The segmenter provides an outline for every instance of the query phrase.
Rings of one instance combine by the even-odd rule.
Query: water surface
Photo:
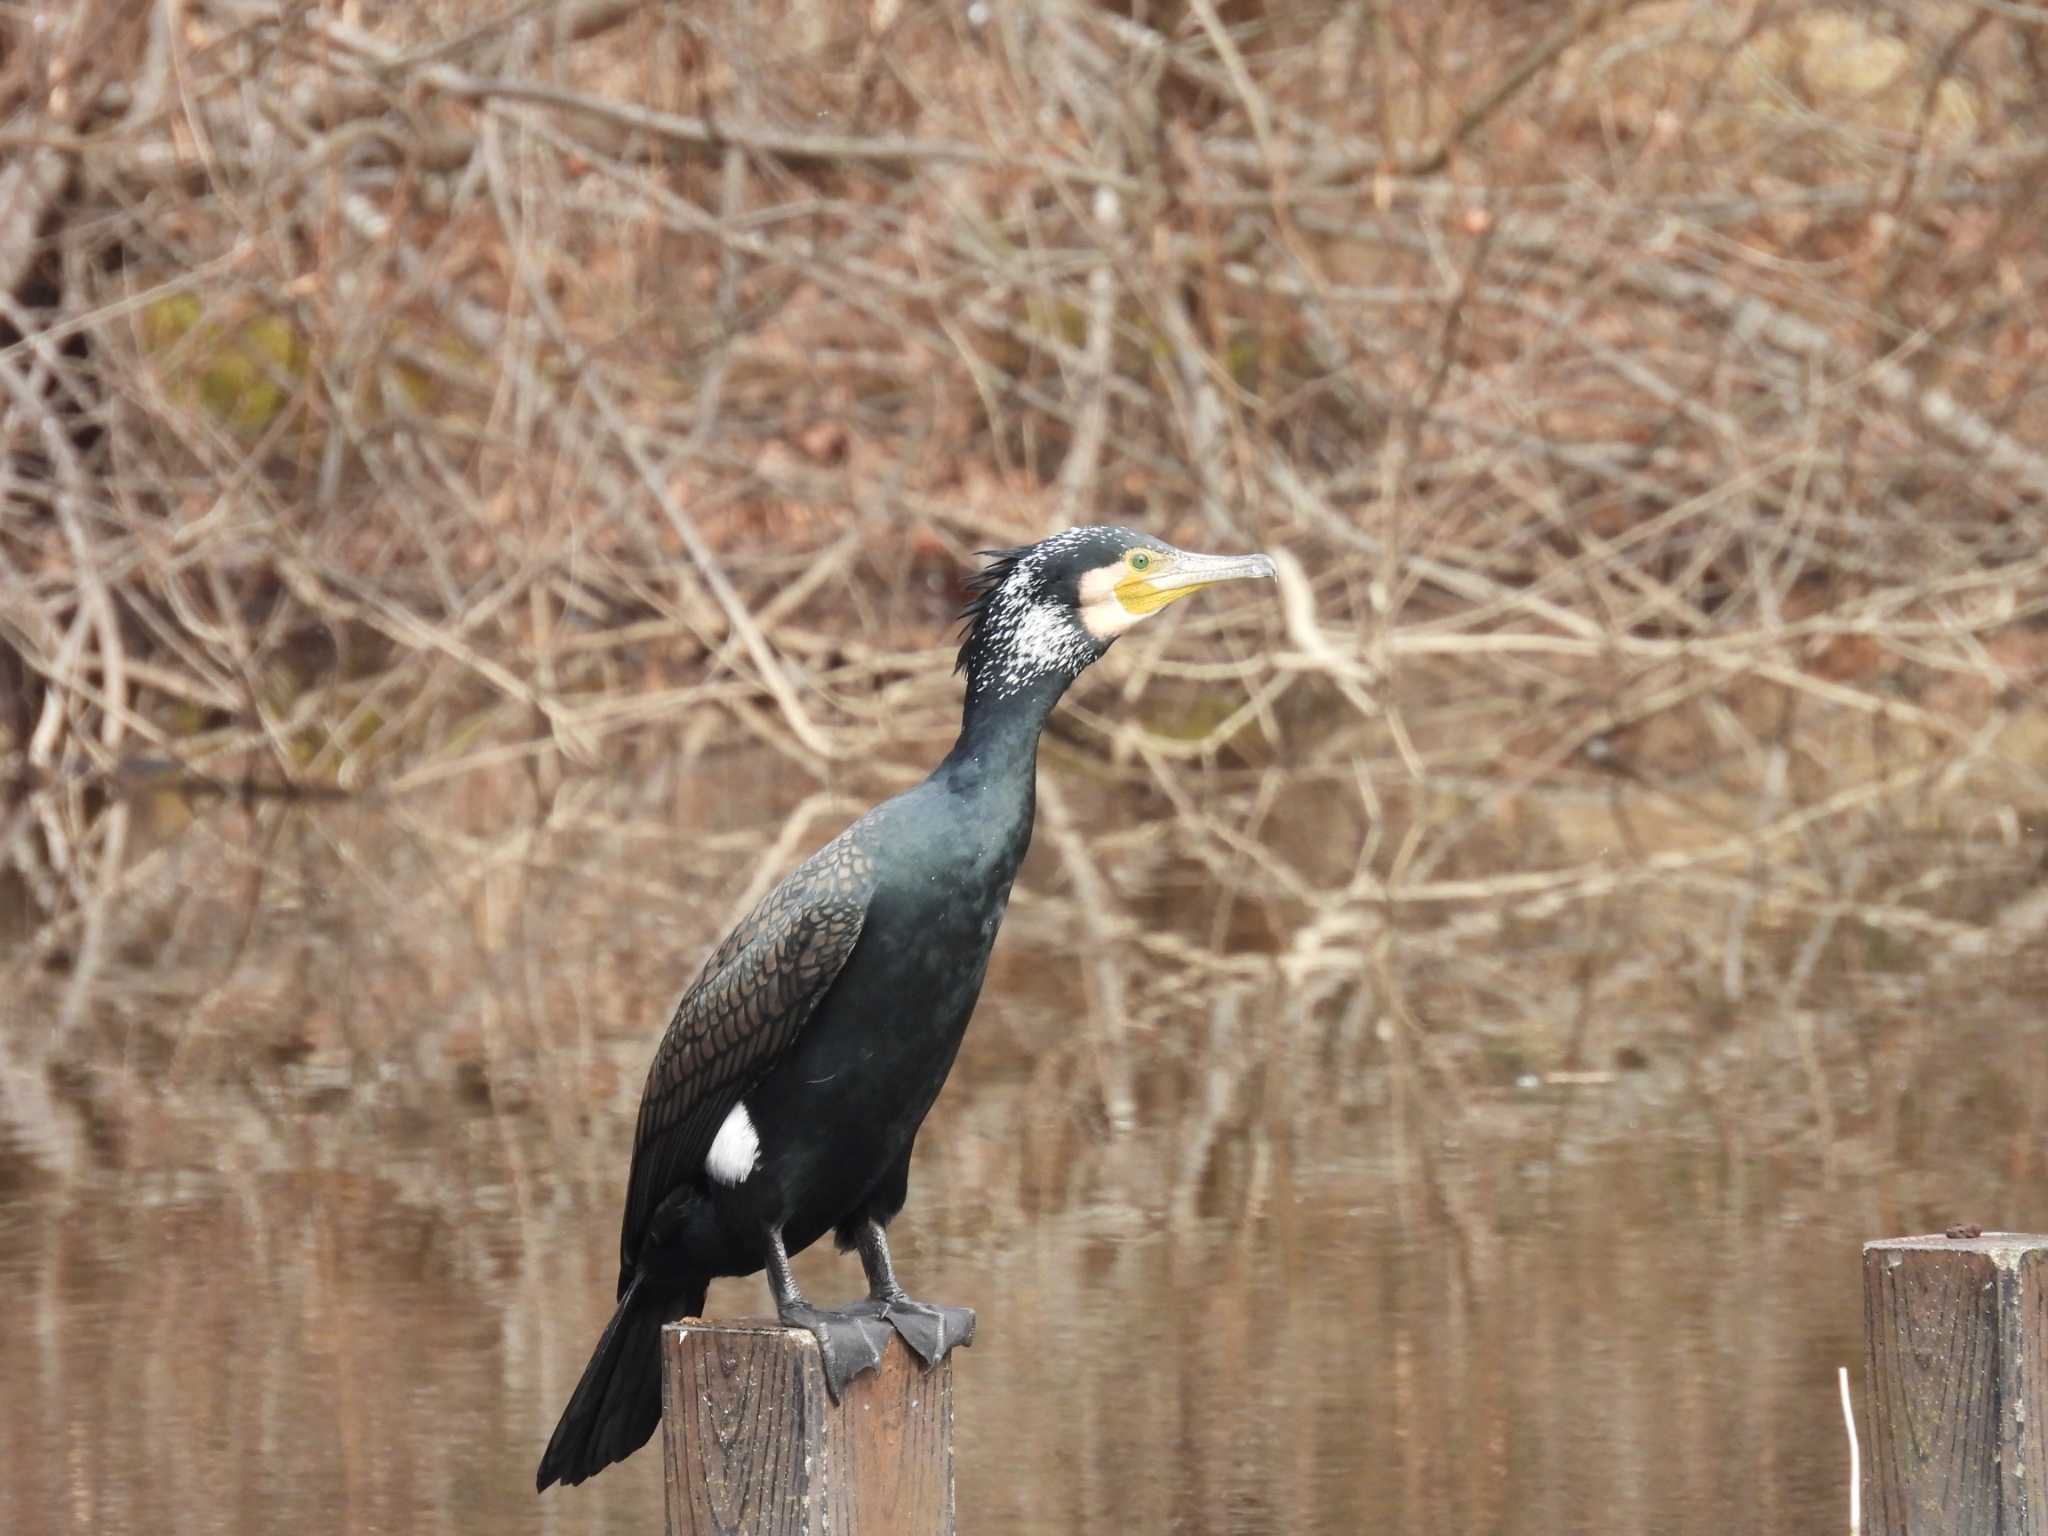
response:
[[[1357,1006],[1370,986],[1226,968],[1156,981],[1138,965],[1119,1020],[1101,1019],[1053,868],[1034,854],[962,1061],[923,1137],[896,1253],[914,1291],[981,1309],[979,1341],[958,1361],[959,1507],[970,1532],[1704,1532],[1839,1530],[1850,1482],[1834,1372],[1861,1366],[1858,1243],[1955,1221],[2048,1227],[2037,1151],[2045,1108],[2035,978],[1951,980],[1937,1026],[1900,1018],[1935,983],[1840,989],[1797,1030],[1716,1018],[1598,1025],[1635,1043],[1549,1072],[1536,1046],[1484,1016],[1407,1031]],[[446,828],[293,812],[185,832],[162,876],[180,902],[132,917],[77,1033],[35,1070],[21,1049],[0,1142],[1,1529],[25,1532],[650,1532],[661,1519],[658,1448],[580,1488],[533,1495],[532,1468],[608,1309],[630,1115],[666,998],[742,895],[760,842],[708,843],[681,873],[616,824],[533,849],[513,882],[452,863],[466,846]],[[16,1044],[49,1027],[68,982],[61,965],[17,966]],[[815,1250],[799,1266],[815,1296],[856,1293],[857,1263]],[[759,1314],[766,1289],[757,1278],[714,1288],[714,1312]],[[1128,1095],[1129,1124],[1105,1111],[1107,1082]],[[1818,1041],[1819,1079],[1801,1070],[1797,1040]],[[762,827],[787,811],[761,791]],[[175,983],[146,960],[176,953]]]

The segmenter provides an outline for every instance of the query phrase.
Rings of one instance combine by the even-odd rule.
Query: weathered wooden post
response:
[[[901,1340],[892,1336],[879,1368],[856,1377],[836,1405],[827,1394],[818,1344],[810,1332],[773,1323],[683,1320],[663,1329],[664,1455],[670,1536],[955,1536],[951,1358],[928,1371]]]
[[[1958,1234],[1869,1242],[1864,1249],[1865,1329],[1872,1428],[1868,1479],[1873,1530],[1881,1536],[2048,1536],[2048,1236],[1957,1230]]]

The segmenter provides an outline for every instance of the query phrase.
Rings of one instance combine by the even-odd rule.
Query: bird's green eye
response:
[[[1134,573],[1141,573],[1149,569],[1152,563],[1152,556],[1145,550],[1139,549],[1130,551],[1126,558],[1127,567]]]

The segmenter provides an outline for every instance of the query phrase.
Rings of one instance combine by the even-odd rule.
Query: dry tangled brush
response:
[[[1137,521],[1194,544],[1281,551],[1282,601],[1195,618],[1077,699],[1068,740],[1139,813],[1105,840],[1077,836],[1087,805],[1050,807],[1075,912],[1217,973],[1283,975],[1365,1027],[1526,1014],[1550,1065],[1607,1061],[1617,1014],[1679,977],[1701,1007],[1767,994],[1795,1018],[1832,966],[1939,976],[2042,947],[2046,630],[2048,25],[2038,7],[1970,0],[1870,5],[1454,1],[1427,7],[1180,0],[1154,5],[544,0],[500,5],[83,0],[7,10],[0,195],[0,899],[24,965],[93,969],[139,862],[138,794],[391,797],[510,772],[541,806],[646,742],[747,737],[817,779],[897,738],[944,734],[943,630],[972,551],[1077,519]],[[1098,855],[1167,847],[1212,904],[1179,931],[1145,921]]]

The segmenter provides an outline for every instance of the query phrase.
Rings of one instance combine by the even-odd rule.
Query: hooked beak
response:
[[[1211,555],[1177,552],[1172,565],[1165,571],[1151,578],[1150,584],[1156,591],[1170,593],[1194,590],[1228,580],[1275,577],[1275,567],[1271,558],[1263,554],[1237,555]]]
[[[1135,616],[1145,615],[1212,585],[1231,580],[1275,577],[1275,565],[1267,555],[1207,555],[1175,550],[1170,562],[1161,570],[1127,576],[1116,584],[1115,595],[1127,612]]]

